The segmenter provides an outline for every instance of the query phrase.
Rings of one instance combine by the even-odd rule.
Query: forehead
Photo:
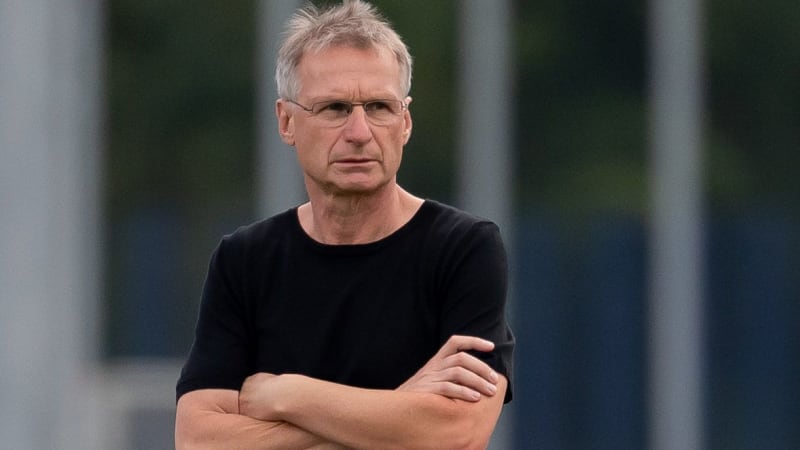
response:
[[[348,46],[336,46],[305,54],[300,60],[297,71],[301,87],[301,95],[308,98],[339,96],[351,97],[376,98],[389,95],[394,99],[402,95],[400,91],[401,81],[400,66],[392,52],[386,49],[373,47],[359,48]]]

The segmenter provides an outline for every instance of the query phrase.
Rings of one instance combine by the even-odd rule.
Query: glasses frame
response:
[[[384,124],[374,123],[367,112],[366,106],[372,103],[387,102],[400,102],[400,111],[392,114],[398,117],[408,110],[408,105],[405,101],[396,99],[375,99],[362,102],[353,102],[342,100],[327,100],[313,103],[310,107],[308,107],[294,100],[289,99],[285,100],[299,107],[314,117],[318,116],[319,112],[314,112],[315,105],[340,103],[345,105],[349,105],[349,111],[347,115],[341,123],[332,124],[331,126],[336,127],[344,125],[352,114],[353,111],[356,106],[360,106],[365,109],[365,115],[368,121],[374,125],[384,126],[389,124]]]

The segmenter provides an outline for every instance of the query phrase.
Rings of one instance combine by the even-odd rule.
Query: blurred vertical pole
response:
[[[275,113],[275,102],[278,97],[274,76],[278,49],[282,33],[289,18],[302,3],[300,0],[260,0],[257,5],[258,17],[258,37],[256,58],[258,71],[258,98],[256,116],[258,158],[257,189],[257,213],[263,218],[297,205],[305,201],[306,196],[301,173],[295,157],[294,149],[286,145],[280,138]]]
[[[459,114],[457,164],[457,185],[458,205],[471,212],[493,220],[500,226],[510,257],[514,255],[512,204],[512,103],[512,47],[511,0],[488,1],[478,0],[465,0],[459,3],[458,96]],[[491,449],[512,448],[511,411],[507,408],[492,439]],[[509,296],[509,305],[513,308],[513,302]],[[509,293],[514,292],[513,286],[509,286]]]
[[[0,374],[0,434],[3,448],[25,449],[44,448],[91,448],[86,445],[92,431],[88,410],[87,381],[96,361],[98,306],[100,284],[98,256],[102,238],[99,223],[100,110],[101,0],[0,0],[0,205],[0,305]]]
[[[466,0],[459,3],[460,13],[460,28],[458,96],[459,112],[457,170],[457,189],[459,206],[495,221],[507,232],[512,220],[512,114],[511,7],[511,2],[507,0],[488,2],[480,0]]]
[[[703,447],[702,330],[703,271],[701,142],[702,126],[702,59],[701,0],[651,0],[649,6],[650,51],[651,153],[651,192],[649,318],[649,411],[649,445],[655,450],[680,449],[699,449]]]

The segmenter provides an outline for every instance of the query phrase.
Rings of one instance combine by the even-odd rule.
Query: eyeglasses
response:
[[[343,125],[347,121],[355,106],[363,106],[367,120],[374,125],[383,126],[392,124],[396,122],[401,114],[408,108],[407,104],[399,100],[378,99],[364,102],[351,102],[340,100],[333,100],[314,103],[309,108],[293,100],[287,100],[313,115],[327,125],[333,127],[337,127]]]

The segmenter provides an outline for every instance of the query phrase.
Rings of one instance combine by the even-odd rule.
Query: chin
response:
[[[333,183],[332,186],[332,191],[337,194],[342,195],[366,195],[378,192],[389,184],[389,182],[385,180],[376,181],[372,179],[372,181]]]

